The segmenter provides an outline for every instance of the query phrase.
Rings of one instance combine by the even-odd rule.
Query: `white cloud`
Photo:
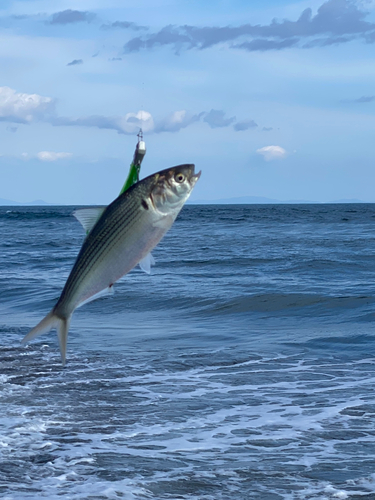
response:
[[[281,159],[285,158],[287,155],[287,151],[283,148],[279,146],[271,145],[256,150],[256,154],[257,153],[263,156],[266,161]]]
[[[42,161],[56,161],[56,160],[69,158],[73,155],[71,153],[63,152],[58,152],[42,151],[36,154],[37,158]]]
[[[19,93],[8,87],[0,87],[0,120],[19,123],[29,123],[35,120],[40,120],[54,113],[55,101],[51,98],[33,94]]]
[[[62,117],[56,116],[51,119],[50,123],[55,126],[75,126],[94,127],[102,129],[108,129],[115,130],[120,134],[126,134],[135,135],[141,127],[144,132],[149,133],[172,132],[176,132],[186,127],[199,120],[204,113],[194,115],[184,110],[174,112],[162,119],[155,122],[151,114],[146,111],[130,112],[123,116],[112,116],[94,115],[86,117],[76,118]]]
[[[132,135],[138,132],[141,127],[144,132],[152,132],[154,129],[154,121],[152,116],[149,112],[143,111],[138,111],[137,113],[131,112],[128,113],[124,116],[113,116],[93,115],[79,118],[75,118],[56,116],[52,117],[49,121],[53,126],[73,126],[92,127],[102,129],[116,130],[120,134],[128,134]]]
[[[55,99],[34,94],[19,93],[8,87],[0,87],[0,121],[5,121],[13,123],[29,124],[36,121],[48,123],[54,126],[75,126],[114,130],[121,134],[135,135],[141,127],[145,133],[178,132],[203,118],[211,128],[224,127],[228,126],[235,121],[235,117],[225,118],[225,112],[220,110],[212,110],[208,113],[203,111],[197,114],[193,114],[185,110],[175,111],[164,117],[155,121],[152,115],[147,111],[129,112],[122,116],[91,115],[74,118],[67,116],[59,116],[55,109],[56,101]],[[257,126],[254,121],[238,124],[236,130],[244,130],[244,125],[248,128]],[[54,161],[59,158],[52,158],[38,157],[46,161]],[[46,152],[40,152],[42,156]]]
[[[133,134],[139,131],[140,127],[145,132],[153,131],[154,127],[154,121],[152,116],[149,112],[145,111],[139,111],[136,113],[132,112],[128,113],[123,117],[118,118],[118,126],[124,133],[129,134]]]

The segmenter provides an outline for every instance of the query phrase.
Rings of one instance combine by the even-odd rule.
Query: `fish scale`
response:
[[[110,214],[105,214],[107,219],[103,221],[99,220],[97,224],[93,229],[93,237],[86,240],[77,258],[76,264],[73,268],[71,275],[66,284],[66,289],[63,290],[61,299],[73,292],[74,287],[77,285],[77,276],[83,281],[92,268],[106,257],[106,253],[116,246],[117,242],[123,240],[126,236],[137,223],[139,224],[143,214],[141,212],[140,205],[133,204],[132,210],[126,212],[120,217],[114,217],[111,219]],[[102,242],[100,251],[98,251],[97,241]],[[113,207],[109,206],[107,210],[113,213]],[[59,301],[55,308],[59,308]]]
[[[74,286],[74,279],[78,273],[83,271],[83,276],[89,273],[90,269],[94,266],[96,262],[102,258],[108,248],[112,247],[115,242],[125,236],[137,221],[135,212],[129,210],[120,217],[114,217],[112,221],[106,224],[106,220],[95,226],[92,231],[96,239],[90,238],[85,241],[75,263],[78,265],[74,267],[71,274],[72,279],[66,283],[67,293],[70,287]],[[97,241],[103,241],[101,254],[97,252]],[[127,227],[121,233],[121,228],[126,224]],[[103,215],[107,219],[109,219],[107,211]],[[114,227],[118,227],[116,232],[112,231]],[[106,210],[111,210],[111,205]],[[81,255],[85,256],[80,260]]]
[[[194,174],[194,165],[180,165],[159,172],[142,180],[123,193],[106,208],[86,238],[79,253],[58,301],[50,313],[33,329],[25,337],[22,342],[24,343],[55,328],[57,330],[63,364],[65,363],[68,332],[72,314],[76,308],[108,291],[116,281],[126,274],[145,257],[149,254],[170,228],[201,174]],[[143,205],[147,202],[147,208]]]

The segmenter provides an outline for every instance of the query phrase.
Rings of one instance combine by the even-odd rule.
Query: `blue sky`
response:
[[[83,0],[76,2],[65,0],[3,0],[0,4],[0,197],[22,202],[38,199],[57,204],[108,204],[118,193],[126,176],[140,125],[144,131],[148,151],[141,169],[143,176],[179,163],[195,163],[202,175],[191,200],[257,196],[288,200],[332,201],[342,199],[358,199],[375,202],[375,162],[374,158],[375,106],[375,0],[286,1],[202,0]]]

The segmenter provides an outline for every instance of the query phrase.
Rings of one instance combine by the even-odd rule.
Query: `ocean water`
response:
[[[84,237],[80,224],[70,215],[74,207],[0,207],[0,497],[7,500],[42,499],[220,500],[375,499],[375,204],[341,205],[288,205],[186,206],[170,232],[153,252],[157,263],[149,277],[137,268],[115,285],[115,294],[83,306],[73,315],[68,344],[68,365],[62,369],[55,331],[23,347],[19,340],[55,305]]]

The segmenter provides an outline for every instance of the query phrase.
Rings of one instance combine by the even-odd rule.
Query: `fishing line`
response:
[[[140,117],[141,127],[139,132],[138,134],[138,138],[140,134],[141,135],[143,139],[144,120],[144,81],[142,81],[141,84],[141,107],[140,112],[141,110]]]

